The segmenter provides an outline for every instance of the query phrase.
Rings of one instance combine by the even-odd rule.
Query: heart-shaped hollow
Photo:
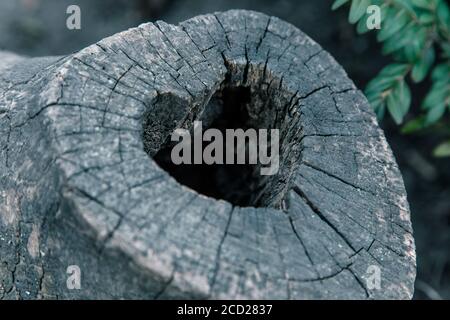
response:
[[[201,194],[217,199],[221,199],[242,207],[270,207],[279,208],[286,191],[288,179],[293,165],[298,162],[300,155],[299,144],[292,142],[301,136],[298,119],[289,112],[294,99],[289,100],[285,99],[290,94],[282,91],[282,83],[279,76],[271,74],[266,65],[255,65],[251,64],[241,65],[229,60],[226,64],[227,72],[225,78],[218,88],[207,101],[198,107],[171,94],[162,95],[157,101],[154,108],[144,116],[143,132],[144,150],[167,172],[181,184],[187,186]],[[191,137],[194,136],[194,121],[200,121],[202,128],[200,132],[202,140],[199,148],[201,155],[205,155],[205,147],[218,141],[212,138],[203,142],[203,133],[210,129],[220,130],[221,135],[219,147],[210,153],[220,160],[208,165],[204,160],[197,164],[193,159],[197,142],[190,138],[188,163],[175,164],[172,155],[176,143],[170,138],[176,128],[188,128]],[[239,138],[234,137],[230,142],[228,130],[245,132],[244,150],[239,149]],[[245,154],[245,163],[238,163],[238,152]],[[262,152],[266,158],[263,164],[258,157]],[[243,78],[239,79],[239,70],[244,70]],[[233,156],[232,162],[227,157],[230,152]],[[271,173],[264,175],[264,168]],[[256,161],[249,161],[252,156]],[[167,113],[161,110],[172,110]]]

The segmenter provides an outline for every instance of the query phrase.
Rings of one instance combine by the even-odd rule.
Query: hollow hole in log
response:
[[[186,107],[186,102],[170,96],[159,97],[158,104],[165,110],[165,114],[155,112],[149,113],[144,120],[144,149],[155,161],[162,168],[180,183],[204,195],[217,199],[225,200],[236,206],[247,207],[272,207],[279,208],[288,188],[288,181],[292,172],[293,159],[298,158],[300,153],[292,139],[295,131],[295,121],[286,114],[290,99],[274,92],[279,89],[276,81],[272,81],[275,88],[268,87],[263,90],[259,81],[247,86],[233,84],[226,80],[220,88],[211,98],[204,108]],[[257,164],[248,164],[249,154],[248,142],[246,139],[246,164],[220,164],[194,164],[194,119],[202,121],[202,133],[211,128],[220,130],[224,139],[222,151],[224,162],[226,157],[226,129],[255,129],[258,134],[260,129],[267,129],[267,137],[268,155],[272,155],[270,129],[279,129],[279,170],[274,175],[261,175],[261,169],[262,165],[258,159]],[[168,129],[176,120],[184,124],[184,128],[190,131],[191,143],[191,164],[174,164],[171,157],[172,150],[178,142],[171,141],[170,136],[175,128]],[[206,146],[210,144],[210,141],[202,141],[202,155]],[[177,113],[183,114],[185,118],[174,119]],[[258,151],[261,145],[258,139]],[[283,153],[288,156],[283,159]]]

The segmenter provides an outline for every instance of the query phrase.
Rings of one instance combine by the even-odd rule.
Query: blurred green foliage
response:
[[[381,22],[380,27],[377,31],[377,40],[382,43],[382,53],[391,56],[394,62],[382,69],[378,75],[370,81],[365,89],[365,93],[379,119],[383,119],[386,109],[397,124],[403,124],[402,133],[410,133],[425,129],[444,121],[444,115],[450,111],[450,10],[446,0],[336,0],[332,7],[333,11],[346,4],[350,5],[348,22],[356,25],[357,32],[361,34],[369,31],[367,21],[372,12],[366,9],[371,5],[379,6],[381,14]],[[411,91],[408,83],[420,83],[428,78],[431,80],[431,86],[424,99],[421,103],[421,115],[404,124],[404,120],[410,109],[411,103]],[[450,156],[450,140],[436,147],[433,154],[438,157]]]

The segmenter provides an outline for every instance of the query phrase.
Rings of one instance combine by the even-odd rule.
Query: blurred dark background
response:
[[[353,26],[347,22],[348,8],[343,8],[335,12],[331,11],[332,0],[257,0],[110,0],[0,0],[0,50],[7,50],[30,56],[55,55],[69,54],[112,34],[145,22],[161,19],[171,23],[176,23],[199,14],[238,8],[255,10],[279,17],[299,27],[332,54],[344,68],[360,89],[364,88],[366,84],[390,59],[382,56],[374,34],[357,35]],[[419,135],[402,135],[399,128],[387,117],[381,124],[387,136],[403,175],[411,208],[417,251],[418,270],[415,299],[450,299],[450,159],[436,159],[431,156],[433,147],[442,140],[442,133],[436,130],[424,132]],[[66,25],[66,8],[71,4],[78,4],[81,9],[81,30],[67,30]],[[418,112],[420,103],[430,83],[425,84],[413,87],[413,114]]]

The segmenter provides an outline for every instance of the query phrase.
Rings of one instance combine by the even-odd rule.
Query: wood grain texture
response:
[[[415,251],[408,204],[402,178],[392,153],[367,101],[334,59],[316,43],[295,27],[276,18],[249,11],[236,10],[195,17],[176,26],[162,22],[148,23],[112,36],[69,56],[25,59],[8,55],[0,68],[0,299],[138,298],[143,299],[185,298],[356,299],[408,299],[412,297],[415,274]],[[228,87],[249,87],[252,99],[248,114],[256,127],[279,128],[281,134],[280,171],[265,182],[261,195],[263,206],[258,208],[234,206],[227,202],[206,197],[180,184],[151,159],[175,128],[191,126],[193,121],[206,116],[210,98]],[[77,264],[82,271],[81,290],[67,290],[66,267]],[[371,289],[366,286],[367,268],[372,264],[381,268],[381,289]]]

